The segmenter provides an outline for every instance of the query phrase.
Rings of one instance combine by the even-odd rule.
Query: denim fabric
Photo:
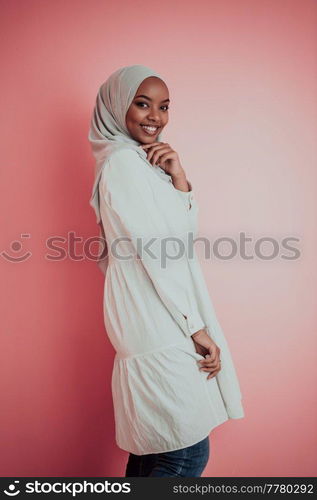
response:
[[[210,448],[209,435],[206,438],[191,446],[181,449],[164,453],[141,455],[137,455],[130,453],[126,467],[125,477],[155,477],[170,476],[193,477],[200,477],[207,464],[210,453]]]

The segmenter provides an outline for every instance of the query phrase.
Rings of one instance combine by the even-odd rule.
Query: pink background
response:
[[[100,234],[89,202],[94,164],[87,138],[90,117],[99,85],[118,67],[145,63],[163,75],[171,93],[170,121],[163,138],[178,152],[200,206],[200,235],[211,238],[229,237],[239,244],[240,231],[253,240],[247,244],[247,254],[254,255],[254,242],[263,237],[276,238],[281,254],[273,260],[232,258],[228,260],[201,258],[210,293],[234,358],[244,397],[245,419],[229,421],[211,431],[211,457],[203,476],[316,476],[316,419],[317,415],[316,366],[316,119],[316,1],[250,0],[162,1],[154,6],[145,1],[132,2],[63,0],[53,1],[1,1],[2,98],[1,233],[2,330],[1,363],[1,472],[3,476],[123,476],[128,453],[116,447],[110,381],[114,351],[104,330],[102,305],[103,277],[95,263],[83,255],[83,241]],[[71,230],[81,239],[76,247],[76,259],[66,254],[56,261],[47,259],[46,239],[52,236],[66,237]],[[280,257],[293,253],[280,247],[284,237],[296,237],[300,257],[289,261]],[[271,245],[263,245],[263,253],[271,253]],[[230,248],[223,244],[221,254],[229,253]]]

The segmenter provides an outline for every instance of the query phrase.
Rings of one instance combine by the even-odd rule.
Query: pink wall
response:
[[[284,237],[298,237],[299,259],[245,260],[237,256],[227,261],[214,258],[202,263],[217,313],[233,353],[244,396],[245,419],[227,422],[211,432],[211,457],[204,476],[316,476],[316,380],[316,206],[316,57],[315,48],[317,4],[312,0],[251,0],[161,1],[155,10],[148,2],[72,1],[1,1],[2,32],[2,185],[1,278],[2,287],[1,406],[2,476],[123,476],[127,453],[116,447],[110,386],[113,352],[104,330],[102,311],[103,277],[96,265],[83,256],[82,242],[99,233],[89,201],[94,165],[87,139],[89,122],[98,86],[119,66],[145,63],[165,76],[171,95],[170,123],[164,137],[178,152],[200,205],[200,234],[210,238],[229,237],[238,243],[240,231],[252,239],[246,253],[254,256],[254,243],[261,237],[273,237],[280,246]],[[67,255],[56,261],[46,259],[45,239],[55,235],[66,239],[70,230],[82,239],[76,246],[77,260]],[[270,246],[262,246],[263,252],[270,253]]]

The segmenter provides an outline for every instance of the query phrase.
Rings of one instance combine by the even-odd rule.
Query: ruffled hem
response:
[[[204,357],[196,352],[191,339],[186,339],[182,342],[170,345],[144,353],[139,353],[135,355],[115,358],[112,380],[112,393],[114,406],[116,430],[116,442],[121,449],[139,455],[177,450],[197,443],[209,434],[213,428],[223,423],[230,418],[232,414],[237,415],[237,403],[232,401],[233,407],[227,412],[230,402],[224,402],[215,377],[207,380],[207,373],[200,370],[196,362]]]

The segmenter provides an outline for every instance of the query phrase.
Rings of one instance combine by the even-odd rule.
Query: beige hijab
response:
[[[113,151],[124,148],[129,148],[137,151],[141,158],[151,166],[147,159],[147,155],[146,151],[139,147],[140,143],[134,140],[130,135],[126,126],[125,118],[126,114],[138,88],[144,79],[151,76],[155,76],[163,79],[159,74],[148,67],[141,65],[133,65],[120,68],[109,76],[107,80],[101,85],[98,92],[89,130],[88,139],[91,145],[92,151],[96,161],[95,166],[95,175],[91,198],[89,202],[95,211],[97,223],[100,225],[99,256],[97,263],[102,272],[105,274],[108,266],[108,251],[105,234],[100,215],[99,200],[99,183],[104,165]],[[157,135],[157,141],[162,141],[162,134]]]

